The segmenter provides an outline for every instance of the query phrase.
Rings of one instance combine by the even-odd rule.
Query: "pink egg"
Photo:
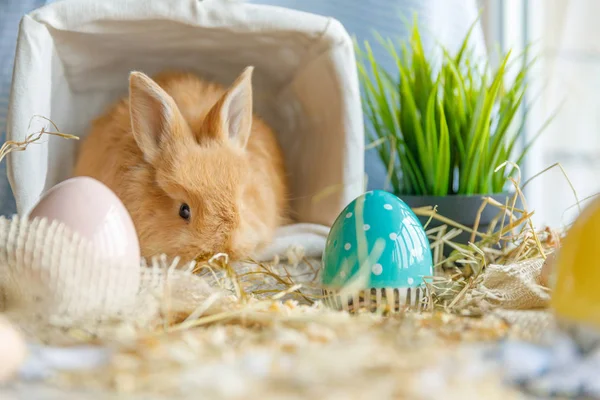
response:
[[[50,221],[55,220],[63,223],[73,231],[90,241],[99,252],[107,258],[133,265],[139,265],[141,261],[139,240],[131,217],[123,204],[113,191],[98,180],[88,177],[76,177],[64,181],[53,187],[45,193],[30,213],[28,219],[41,218],[46,218]]]

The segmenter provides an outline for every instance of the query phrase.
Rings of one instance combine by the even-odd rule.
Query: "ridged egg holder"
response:
[[[407,311],[423,311],[428,309],[429,303],[429,296],[427,286],[423,286],[411,288],[372,288],[355,292],[350,294],[340,294],[341,290],[329,289],[323,289],[324,303],[329,307],[334,309],[347,311],[353,313],[363,310],[371,312],[375,312],[380,310],[388,312],[399,313]]]
[[[347,206],[332,225],[323,254],[322,287],[325,304],[334,309],[355,312],[360,310],[393,312],[422,311],[429,308],[430,302],[429,291],[423,280],[433,275],[433,263],[429,241],[423,227],[414,213],[401,199],[388,192],[377,190],[368,192],[358,197]]]
[[[12,319],[34,321],[41,323],[49,322],[53,325],[72,326],[87,322],[99,323],[114,320],[133,322],[137,324],[150,324],[160,316],[163,300],[169,295],[169,307],[175,310],[185,308],[193,310],[212,290],[205,281],[192,274],[193,262],[184,269],[178,268],[178,259],[168,263],[165,257],[134,264],[105,257],[98,248],[62,223],[37,217],[30,220],[22,217],[6,218],[0,216],[0,310],[10,315]]]

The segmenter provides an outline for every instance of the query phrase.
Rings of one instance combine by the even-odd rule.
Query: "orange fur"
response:
[[[185,260],[225,251],[234,259],[250,256],[271,240],[277,226],[283,223],[287,206],[287,186],[282,154],[273,132],[262,120],[252,114],[251,68],[247,68],[230,88],[226,89],[217,84],[204,81],[192,74],[180,72],[166,72],[150,78],[138,72],[131,73],[129,97],[121,100],[93,122],[90,134],[82,143],[75,169],[75,176],[90,176],[101,181],[114,191],[130,212],[140,239],[142,256],[149,257],[163,253],[171,257],[178,256]],[[187,203],[192,211],[189,222],[178,216],[181,203]]]

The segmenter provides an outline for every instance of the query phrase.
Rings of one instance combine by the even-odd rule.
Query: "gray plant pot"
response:
[[[507,201],[511,202],[514,194],[510,193],[501,193],[490,195],[461,195],[439,196],[410,196],[404,195],[400,197],[406,204],[412,208],[432,206],[433,207],[437,206],[437,212],[441,215],[467,227],[473,228],[475,224],[477,216],[482,205],[484,197],[489,197],[504,205]],[[493,220],[499,216],[501,209],[489,204],[483,210],[480,217],[478,228],[478,232],[487,232]],[[463,232],[451,241],[466,245],[469,241],[471,237],[471,233],[467,232]],[[433,218],[427,229],[443,225],[444,223]],[[453,249],[446,245],[443,252],[447,256],[451,253]],[[429,218],[419,216],[421,223],[425,224]],[[521,208],[522,204],[518,199],[515,208]],[[508,217],[505,217],[505,226],[509,222]],[[500,223],[496,226],[496,230],[500,228]],[[476,241],[481,240],[478,237]]]

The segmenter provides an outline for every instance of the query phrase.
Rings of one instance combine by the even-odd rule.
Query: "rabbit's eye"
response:
[[[184,219],[184,220],[189,221],[191,216],[191,211],[189,205],[185,203],[182,203],[179,210],[179,216]]]

